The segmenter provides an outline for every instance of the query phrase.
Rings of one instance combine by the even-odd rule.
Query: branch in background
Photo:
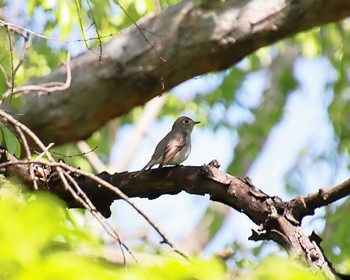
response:
[[[71,65],[73,80],[70,88],[57,94],[40,96],[40,103],[34,93],[21,96],[21,106],[17,112],[22,113],[18,118],[36,133],[44,143],[54,142],[58,145],[86,138],[112,118],[123,115],[139,104],[143,104],[154,97],[195,76],[229,67],[257,49],[311,28],[340,20],[350,15],[350,2],[346,0],[322,1],[270,1],[254,0],[252,1],[214,1],[207,7],[202,7],[200,1],[182,1],[155,15],[146,16],[137,23],[139,28],[132,26],[119,34],[111,41],[103,46],[102,64],[97,55],[89,51],[73,59]],[[49,74],[29,83],[44,83],[62,81],[67,77],[64,67],[59,67]],[[145,33],[151,45],[145,40]],[[160,56],[167,61],[161,60]]]
[[[115,171],[121,171],[125,170],[128,165],[130,161],[134,156],[137,151],[142,139],[146,135],[149,128],[163,106],[166,100],[166,96],[162,95],[151,100],[144,105],[143,111],[141,115],[137,120],[134,126],[134,130],[130,137],[129,145],[127,145],[127,149],[122,156],[118,159],[118,163],[114,166],[113,165]]]
[[[118,156],[118,160],[116,164],[112,164],[106,165],[101,161],[97,155],[89,146],[85,141],[78,141],[76,144],[78,148],[83,154],[97,173],[104,171],[110,172],[117,171],[121,171],[125,170],[130,162],[137,152],[139,146],[143,138],[146,135],[149,128],[163,106],[166,100],[166,96],[162,95],[153,99],[145,104],[143,111],[140,117],[139,117],[134,125],[133,133],[129,137],[129,143],[124,153]]]
[[[181,241],[180,246],[182,248],[187,252],[191,254],[198,254],[202,251],[221,229],[223,224],[225,223],[226,217],[228,217],[230,213],[230,208],[222,204],[211,202],[204,213],[201,218],[192,228],[191,232]],[[219,254],[222,258],[227,250],[223,250]]]
[[[107,169],[106,165],[103,163],[94,151],[94,150],[90,148],[90,147],[86,142],[81,140],[76,143],[77,148],[79,149],[82,154],[88,161],[94,170],[99,173]]]

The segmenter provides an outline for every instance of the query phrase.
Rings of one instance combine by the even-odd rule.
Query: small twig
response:
[[[67,171],[63,171],[62,176],[60,175],[62,181],[65,186],[76,200],[80,202],[83,207],[91,212],[91,213],[102,226],[105,230],[113,239],[117,240],[120,247],[123,258],[124,265],[126,265],[126,257],[124,251],[125,248],[132,257],[137,264],[137,260],[131,251],[122,240],[118,233],[114,230],[106,220],[101,214],[101,213],[96,210],[96,208],[80,187],[72,177]],[[70,182],[76,189],[75,192],[68,183],[66,177]],[[79,197],[82,196],[83,198]]]
[[[68,52],[67,57],[67,59],[65,63],[67,75],[66,77],[66,81],[63,83],[59,82],[45,83],[38,85],[28,85],[20,87],[14,88],[12,88],[4,93],[4,99],[8,98],[8,97],[21,92],[24,94],[34,91],[37,91],[39,95],[45,93],[50,93],[63,91],[69,88],[71,84],[72,77],[71,73],[70,60],[70,56]]]
[[[91,50],[87,43],[85,36],[85,34],[83,26],[83,21],[81,15],[81,10],[80,1],[76,0],[75,1],[75,5],[77,10],[79,26],[80,27],[80,31],[83,37],[83,41],[85,45],[85,47],[89,50]]]
[[[55,41],[55,42],[67,44],[72,43],[79,43],[88,41],[92,41],[98,39],[102,39],[109,38],[114,36],[119,33],[117,32],[101,36],[99,37],[91,37],[81,40],[83,39],[71,40],[63,40],[55,38],[49,37],[45,35],[38,33],[26,28],[19,25],[7,22],[0,20],[0,26],[4,27],[9,28],[10,31],[15,33],[18,34],[23,37],[23,33],[22,33],[17,30],[21,30],[36,37],[49,41]]]
[[[98,26],[97,25],[96,19],[94,13],[94,11],[89,0],[87,0],[87,5],[88,3],[89,8],[92,18],[92,23],[95,27],[95,31],[97,35],[99,48],[99,61],[101,64],[103,51],[102,46],[102,42]]]
[[[39,154],[36,159],[38,161],[45,156],[48,151],[49,153],[49,151],[54,145],[54,143],[48,143],[50,144],[46,147],[45,148],[42,153]]]
[[[22,51],[18,62],[14,70],[15,75],[16,74],[18,70],[23,63],[27,55],[28,51],[30,47],[29,35],[25,36],[21,36],[24,38],[24,43]]]
[[[159,57],[160,61],[164,63],[168,61],[163,57],[161,55],[154,45],[153,44],[147,37],[144,32],[145,30],[145,29],[140,27],[138,23],[134,20],[123,6],[117,1],[116,2],[117,4],[130,20],[134,26],[138,29],[142,36],[145,40],[151,47],[157,55]]]
[[[93,151],[95,150],[93,149],[91,149],[88,144],[84,141],[80,140],[82,141],[78,141],[76,144],[81,153],[80,155],[82,155],[87,159],[90,164],[94,169],[97,173],[101,173],[101,172],[106,170],[107,168],[106,166]]]
[[[6,85],[9,87],[11,86],[11,84],[8,77],[5,69],[2,65],[1,63],[0,65],[0,69],[3,74],[3,77],[4,75]]]
[[[58,39],[48,37],[42,34],[40,34],[29,29],[28,29],[16,24],[6,22],[2,20],[0,20],[0,24],[5,27],[14,32],[18,34],[22,34],[17,30],[21,30],[26,32],[35,36],[46,40],[50,40],[64,43],[68,43],[68,41],[66,41]]]
[[[64,158],[71,158],[79,156],[84,156],[89,153],[93,153],[98,147],[99,146],[95,146],[95,147],[91,149],[89,147],[89,150],[87,151],[82,152],[73,154],[65,154],[54,151],[51,151],[51,154],[55,154],[53,155],[58,156]]]
[[[9,122],[16,127],[17,126],[18,127],[28,135],[38,146],[44,152],[47,157],[49,161],[54,162],[56,162],[55,161],[49,152],[47,151],[45,146],[37,136],[27,127],[14,118],[9,114],[4,111],[5,110],[0,110],[0,116],[3,120],[5,122]]]
[[[130,137],[130,141],[128,146],[124,152],[120,157],[116,165],[114,166],[117,171],[125,169],[130,161],[133,157],[136,152],[139,145],[143,137],[145,136],[148,129],[151,125],[154,120],[166,101],[167,98],[165,94],[159,97],[156,97],[145,104],[142,114],[138,119],[135,124],[133,133]]]
[[[10,96],[12,96],[14,87],[14,77],[15,79],[14,70],[14,61],[13,54],[12,41],[10,33],[10,30],[8,26],[7,27],[7,32],[9,44],[10,55],[11,71],[10,89]]]

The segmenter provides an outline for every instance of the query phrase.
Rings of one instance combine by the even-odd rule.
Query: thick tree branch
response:
[[[138,22],[143,34],[134,26],[124,31],[109,43],[103,46],[102,64],[99,60],[99,56],[92,52],[88,52],[72,60],[71,64],[72,76],[71,87],[64,91],[37,96],[34,92],[21,97],[21,106],[17,111],[19,120],[30,128],[46,143],[52,142],[60,144],[82,139],[87,137],[111,118],[124,114],[134,107],[141,104],[192,77],[208,72],[227,68],[259,48],[313,27],[323,25],[333,21],[338,21],[350,15],[350,4],[349,0],[305,1],[281,0],[250,0],[232,1],[213,1],[205,4],[200,1],[183,1],[156,15],[148,16]],[[66,77],[65,67],[61,67],[50,74],[35,81],[34,84],[56,82],[64,82]]]
[[[273,240],[285,248],[293,257],[304,259],[313,269],[322,271],[329,277],[334,279],[332,269],[318,244],[307,236],[300,225],[302,216],[298,213],[305,213],[305,205],[291,201],[285,202],[278,197],[266,194],[253,185],[249,178],[242,179],[217,170],[215,162],[201,167],[191,166],[184,166],[158,169],[139,175],[127,172],[111,174],[104,172],[96,176],[115,186],[129,197],[141,197],[153,199],[165,194],[176,194],[182,191],[192,194],[203,195],[208,195],[211,200],[220,202],[237,210],[248,216],[259,228],[252,233],[251,240]],[[114,200],[120,199],[119,195],[110,188],[104,188],[92,178],[76,174],[71,174],[72,177],[98,210],[106,215],[110,213],[109,207]],[[29,174],[29,165],[22,161],[18,161],[4,150],[0,153],[0,169],[7,176],[16,176],[30,188],[34,187]],[[65,186],[52,168],[52,172],[45,181],[41,179],[40,188],[56,194],[68,203],[69,207],[81,207],[74,197],[67,191]],[[350,194],[349,180],[340,185],[321,192],[328,194],[326,198],[332,197],[328,203]],[[315,193],[298,200],[303,201],[312,209],[321,206],[319,202],[320,196]],[[33,163],[47,169],[50,163]],[[293,216],[296,212],[298,216]]]

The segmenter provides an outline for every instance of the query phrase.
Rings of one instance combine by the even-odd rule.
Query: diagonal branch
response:
[[[272,0],[212,1],[207,5],[199,1],[183,0],[156,15],[146,16],[134,25],[116,36],[107,44],[102,45],[103,51],[102,64],[99,60],[99,56],[92,52],[87,52],[73,59],[71,63],[72,77],[71,86],[58,94],[37,96],[33,93],[21,97],[21,106],[16,113],[22,113],[18,118],[29,127],[46,143],[55,142],[57,145],[86,138],[112,118],[123,115],[135,107],[165,92],[184,81],[201,74],[228,68],[256,50],[302,31],[346,18],[350,15],[350,0],[332,0],[288,1]],[[66,74],[64,67],[59,67],[48,75],[30,82],[30,84],[40,84],[65,80]]]

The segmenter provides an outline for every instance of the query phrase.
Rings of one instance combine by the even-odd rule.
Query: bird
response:
[[[173,124],[170,132],[158,143],[152,156],[149,162],[144,166],[140,172],[141,173],[148,169],[151,169],[154,165],[159,164],[159,169],[165,165],[178,165],[187,159],[190,153],[191,149],[191,134],[195,125],[200,123],[199,121],[195,121],[190,118],[185,116],[180,116],[182,117],[177,118]]]

